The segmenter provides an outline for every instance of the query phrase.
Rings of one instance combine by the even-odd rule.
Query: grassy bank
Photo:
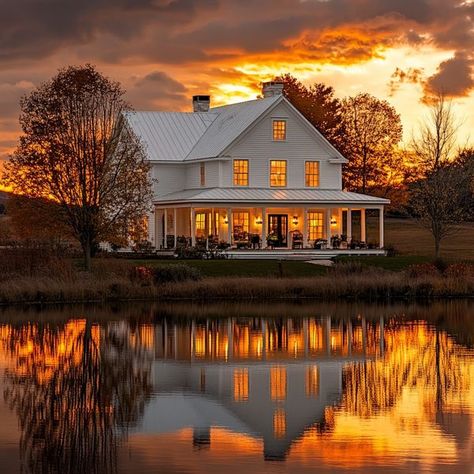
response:
[[[0,281],[0,304],[26,303],[100,302],[128,300],[167,300],[186,299],[208,301],[219,299],[240,300],[300,299],[313,298],[335,300],[344,298],[360,300],[384,300],[392,298],[414,299],[421,298],[472,297],[474,293],[474,265],[456,264],[440,270],[431,264],[413,265],[402,271],[392,271],[351,262],[338,263],[331,269],[322,269],[324,273],[318,275],[294,277],[228,276],[213,277],[206,276],[187,264],[156,265],[152,267],[136,267],[131,262],[105,260],[94,263],[93,273],[87,273],[67,267],[57,274],[17,276]]]

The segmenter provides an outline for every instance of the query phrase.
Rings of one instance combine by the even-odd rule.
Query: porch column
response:
[[[266,234],[267,225],[266,220],[267,222],[266,215],[266,208],[261,208],[262,218],[262,224],[261,237],[262,241],[261,248],[265,248],[267,247]]]
[[[211,230],[210,234],[212,234],[215,239],[216,232],[215,231],[215,209],[213,208],[211,208]]]
[[[352,239],[352,209],[348,208],[347,213],[347,241],[349,245]]]
[[[384,248],[384,208],[382,205],[379,209],[379,246],[381,249]]]
[[[190,212],[191,226],[190,225],[191,232],[191,242],[193,248],[196,244],[196,240],[195,221],[195,210],[194,208],[190,208]]]
[[[228,241],[229,245],[232,245],[232,209],[230,208],[227,209],[228,233]]]
[[[308,245],[308,210],[307,208],[303,208],[303,248],[306,248]]]
[[[331,210],[329,207],[326,211],[326,232],[327,248],[331,248]]]
[[[174,213],[173,219],[174,225],[174,248],[178,247],[177,246],[177,208],[175,208],[173,209]]]
[[[168,231],[168,217],[167,208],[165,208],[164,211],[164,248],[167,249],[168,247],[167,239]]]
[[[148,225],[147,232],[148,236],[148,241],[151,242],[153,247],[156,247],[155,234],[155,225],[156,220],[155,215],[155,210],[153,206],[153,210],[152,210],[148,213],[147,214],[147,219]]]
[[[366,212],[365,208],[363,208],[360,210],[361,216],[360,224],[361,226],[361,240],[362,242],[366,242]]]

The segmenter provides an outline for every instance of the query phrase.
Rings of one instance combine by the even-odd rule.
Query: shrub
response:
[[[130,269],[129,274],[129,278],[132,283],[137,283],[145,286],[149,285],[153,282],[154,278],[154,273],[152,269],[148,267],[142,266],[138,266]]]
[[[438,270],[441,274],[444,274],[448,267],[448,265],[444,259],[438,257],[434,260],[433,264]]]
[[[416,278],[430,276],[430,277],[435,276],[439,276],[440,274],[439,270],[434,264],[430,263],[424,263],[422,264],[418,264],[409,266],[405,271],[406,275],[411,278]]]
[[[155,284],[172,283],[177,282],[190,281],[196,281],[200,280],[202,276],[198,269],[184,264],[171,264],[169,265],[162,265],[155,267],[151,269],[153,273],[153,280]]]
[[[389,244],[385,246],[385,250],[388,257],[394,257],[400,254],[397,248],[392,244]]]
[[[456,278],[474,277],[474,264],[464,263],[458,263],[456,264],[452,264],[448,266],[444,273],[447,277]]]
[[[206,252],[205,248],[191,247],[178,247],[176,250],[176,255],[178,259],[203,259]]]

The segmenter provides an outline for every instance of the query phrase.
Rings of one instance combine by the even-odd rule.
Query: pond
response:
[[[4,473],[244,473],[425,472],[470,473],[474,460],[474,300],[424,304],[369,305],[365,304],[284,303],[252,304],[223,303],[210,305],[174,304],[139,304],[115,306],[82,306],[42,309],[5,309],[0,312],[0,466]]]

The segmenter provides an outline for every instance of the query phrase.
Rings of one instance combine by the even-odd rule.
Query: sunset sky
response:
[[[474,125],[473,24],[474,2],[454,0],[75,0],[0,0],[0,158],[5,158],[16,142],[18,134],[19,97],[53,75],[60,66],[90,62],[111,78],[119,80],[128,91],[128,98],[136,109],[190,110],[190,96],[195,93],[210,93],[214,105],[255,98],[260,82],[282,73],[290,72],[305,83],[323,82],[334,87],[340,97],[364,91],[389,100],[402,116],[407,142],[413,128],[426,112],[421,101],[427,92],[440,88],[453,98],[462,128],[460,140],[465,141]]]

